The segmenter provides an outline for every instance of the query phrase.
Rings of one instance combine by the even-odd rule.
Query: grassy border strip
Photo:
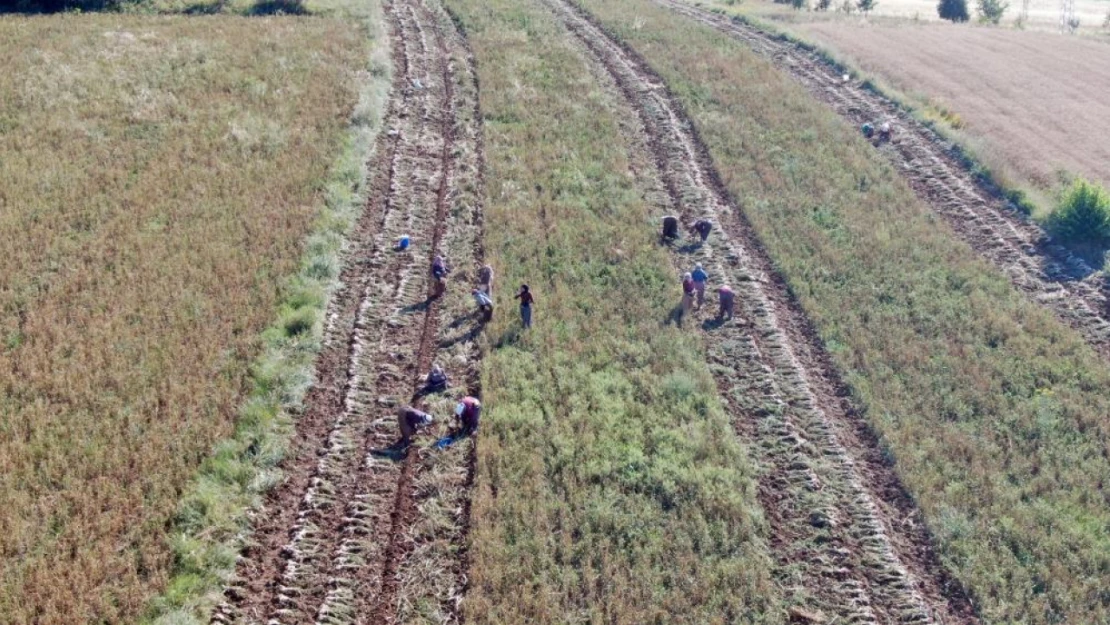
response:
[[[233,436],[216,444],[181,499],[170,536],[174,560],[171,576],[163,592],[152,599],[140,623],[152,625],[206,625],[209,614],[219,600],[222,587],[232,575],[241,545],[248,536],[250,515],[260,504],[262,494],[282,480],[278,465],[287,451],[296,415],[313,380],[314,361],[322,345],[323,321],[331,297],[337,288],[347,237],[365,206],[369,163],[391,83],[391,58],[379,2],[370,1],[368,10],[354,16],[373,43],[367,63],[360,75],[363,82],[340,155],[333,164],[324,188],[325,203],[307,239],[299,269],[283,287],[275,321],[262,335],[263,349],[251,368],[249,390],[240,407]]]

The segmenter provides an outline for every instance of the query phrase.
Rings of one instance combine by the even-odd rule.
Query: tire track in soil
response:
[[[958,157],[957,148],[914,119],[896,103],[865,88],[859,80],[844,81],[838,69],[815,53],[766,33],[753,26],[690,5],[680,0],[653,0],[679,14],[709,26],[744,43],[802,84],[808,91],[853,125],[880,120],[896,120],[894,141],[881,148],[922,201],[941,217],[981,256],[996,266],[1027,296],[1052,310],[1058,317],[1081,334],[1105,358],[1110,359],[1110,278],[1104,277],[1060,244],[1054,243],[1043,230],[998,197],[997,191],[983,185]]]
[[[968,600],[939,563],[919,513],[882,456],[875,437],[845,398],[847,391],[835,375],[810,323],[790,296],[747,221],[728,198],[695,131],[662,82],[637,55],[619,44],[577,7],[564,0],[543,0],[582,43],[586,54],[598,67],[601,79],[619,93],[630,110],[621,120],[634,146],[632,158],[637,173],[654,185],[646,198],[662,215],[674,211],[687,223],[706,216],[719,226],[705,244],[690,243],[674,249],[673,259],[679,272],[700,261],[716,281],[723,279],[737,291],[738,320],[720,323],[703,315],[695,315],[705,333],[711,367],[735,428],[760,463],[760,500],[770,520],[773,557],[791,621],[866,623],[977,623]]]
[[[451,403],[446,397],[426,398],[417,393],[432,362],[439,359],[453,380],[476,381],[479,355],[475,340],[481,328],[468,312],[462,286],[454,287],[443,298],[428,299],[430,260],[439,252],[461,262],[452,281],[464,284],[481,259],[481,142],[475,76],[460,33],[433,0],[393,0],[386,3],[395,68],[388,113],[371,162],[371,202],[357,225],[339,288],[329,308],[323,349],[317,363],[317,381],[307,394],[283,481],[252,520],[254,528],[234,575],[211,619],[212,623],[322,624],[394,622],[388,613],[403,598],[417,602],[440,601],[448,613],[457,612],[453,602],[465,580],[465,562],[460,560],[468,523],[465,514],[474,459],[473,440],[464,440],[442,452],[414,446],[399,460],[378,454],[398,439],[394,407],[399,404]],[[410,530],[420,524],[426,511],[446,501],[460,509],[423,536],[440,546],[440,566],[448,564],[438,585],[421,586],[407,596],[398,589],[397,578],[418,563]],[[394,251],[393,242],[404,233],[414,238],[408,252]],[[446,329],[439,326],[444,314],[456,317]],[[457,63],[466,64],[467,72],[456,73]],[[456,594],[435,594],[444,588]]]

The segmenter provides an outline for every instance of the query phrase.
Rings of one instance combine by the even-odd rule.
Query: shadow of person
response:
[[[411,443],[406,443],[401,440],[399,440],[389,447],[377,449],[371,449],[370,454],[376,457],[385,458],[396,462],[404,460],[407,455],[408,450],[411,446]]]
[[[681,328],[683,319],[683,311],[680,303],[670,310],[667,316],[663,321],[661,326],[675,325]]]
[[[702,324],[702,329],[706,331],[711,331],[719,328],[726,323],[729,319],[722,317],[714,317],[716,318],[706,319]]]
[[[401,313],[408,314],[415,312],[424,312],[435,298],[432,296],[428,296],[424,301],[406,306],[401,309]]]
[[[694,240],[683,245],[677,248],[676,252],[683,254],[689,254],[694,252],[698,250],[703,246],[700,240]]]

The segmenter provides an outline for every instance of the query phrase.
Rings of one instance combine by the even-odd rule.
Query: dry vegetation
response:
[[[733,434],[696,338],[664,324],[676,302],[675,279],[666,253],[655,245],[651,208],[640,199],[645,191],[631,174],[612,96],[603,90],[550,11],[519,0],[452,0],[446,4],[458,14],[475,51],[480,77],[487,155],[486,251],[501,281],[500,310],[486,331],[491,343],[484,362],[483,401],[489,408],[478,443],[471,529],[469,594],[463,606],[468,623],[754,623],[780,620],[748,460]],[[536,294],[535,328],[520,334],[514,306],[504,294],[525,281]]]
[[[912,103],[925,110],[937,102],[958,114],[966,132],[973,138],[985,160],[1017,174],[1014,178],[1048,189],[1056,185],[1060,168],[1110,185],[1110,144],[1104,139],[1110,135],[1110,101],[1103,95],[1110,92],[1110,45],[1084,38],[1012,30],[943,26],[858,26],[842,22],[798,25],[797,30],[853,65],[873,74],[911,98]]]
[[[1110,617],[1110,533],[1110,492],[1109,372],[1078,337],[1010,287],[1006,279],[982,263],[917,200],[894,171],[858,134],[744,45],[683,20],[645,0],[589,0],[583,3],[652,62],[690,112],[732,193],[739,200],[805,308],[817,323],[822,337],[936,536],[942,559],[968,589],[985,623],[1105,623]]]
[[[365,66],[365,39],[356,27],[334,20],[141,18],[114,16],[0,19],[0,102],[0,231],[5,232],[5,253],[0,259],[0,537],[0,623],[133,622],[151,592],[166,581],[171,563],[167,524],[187,483],[216,440],[228,436],[251,360],[302,255],[303,241],[319,213],[323,190],[357,96],[355,70]],[[286,332],[311,335],[312,317],[294,305],[317,306],[324,293],[302,293],[282,319]],[[325,277],[335,268],[322,266],[314,270]],[[249,471],[231,479],[251,479]]]

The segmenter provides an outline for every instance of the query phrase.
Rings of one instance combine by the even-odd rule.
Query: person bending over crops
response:
[[[684,273],[682,281],[682,288],[683,292],[681,302],[682,318],[685,319],[692,309],[694,304],[695,290],[695,284],[693,279],[691,273]]]
[[[411,444],[412,438],[418,431],[431,425],[434,421],[433,417],[429,414],[416,409],[407,405],[402,407],[398,411],[398,424],[401,438],[397,445],[400,448],[406,448]]]
[[[448,377],[443,368],[437,363],[435,363],[426,378],[425,388],[427,392],[436,392],[444,390],[448,387],[449,383]]]
[[[432,281],[432,291],[431,295],[433,298],[442,296],[446,288],[446,278],[450,270],[448,263],[442,255],[437,255],[434,259],[431,267]]]
[[[479,269],[478,278],[479,276],[479,288],[484,291],[488,295],[492,295],[492,288],[493,270],[490,265],[486,264]]]
[[[706,219],[700,219],[693,224],[693,228],[700,238],[703,243],[707,240],[712,228],[712,223]]]
[[[719,299],[719,306],[718,319],[725,319],[727,314],[727,319],[732,319],[734,314],[734,302],[735,294],[728,285],[724,285],[718,289]]]
[[[472,290],[472,294],[482,314],[482,321],[487,322],[492,319],[493,309],[493,301],[487,293],[478,289]]]
[[[664,242],[676,240],[679,235],[679,222],[677,217],[668,215],[668,216],[663,217],[662,228],[662,239]]]
[[[704,303],[706,286],[708,278],[708,274],[704,270],[702,264],[698,263],[690,274],[693,280],[695,290],[697,297],[697,304],[699,311]]]
[[[461,428],[458,437],[470,435],[477,431],[479,424],[481,412],[481,402],[477,398],[470,396],[466,396],[456,404],[455,411],[456,418],[459,420]]]

